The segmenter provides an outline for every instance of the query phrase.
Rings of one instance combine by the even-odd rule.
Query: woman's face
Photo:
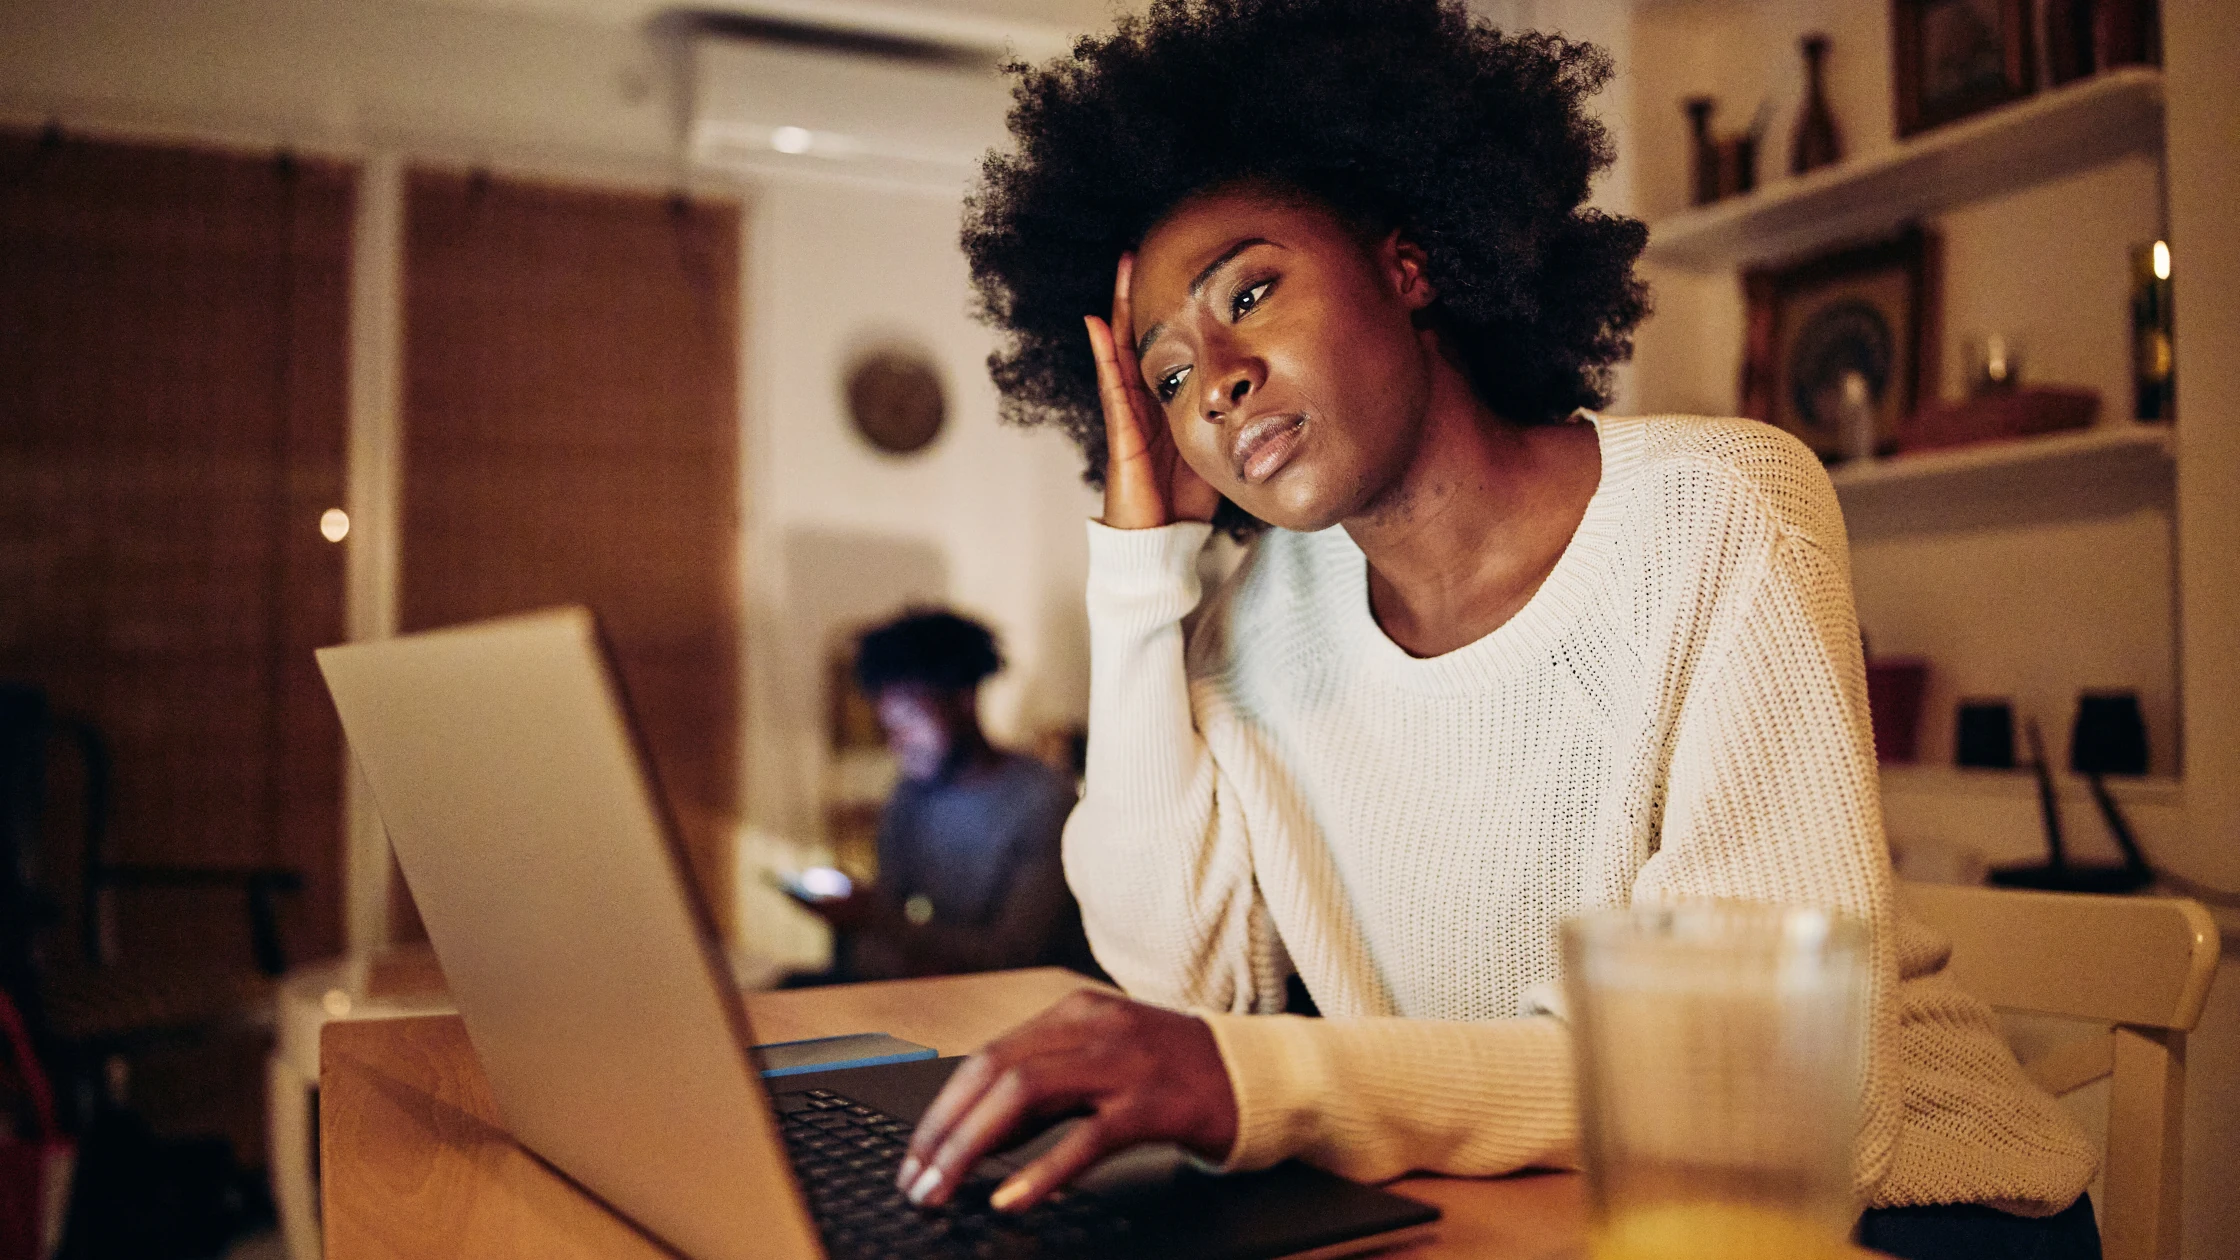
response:
[[[1436,346],[1411,318],[1433,299],[1418,250],[1395,234],[1369,244],[1329,210],[1306,201],[1240,188],[1206,194],[1186,201],[1151,231],[1138,250],[1132,278],[1132,320],[1146,386],[1161,407],[1182,457],[1203,478],[1243,509],[1275,526],[1304,531],[1323,528],[1363,513],[1404,473],[1420,439],[1431,393]]]

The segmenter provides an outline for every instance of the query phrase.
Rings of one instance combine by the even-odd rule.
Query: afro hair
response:
[[[968,690],[1002,669],[1004,663],[992,630],[975,620],[945,610],[914,610],[863,634],[857,645],[854,677],[864,694],[875,697],[883,688],[900,683],[915,683],[945,690]]]
[[[1506,34],[1472,18],[1459,0],[1154,0],[1147,14],[1122,18],[1111,36],[1078,40],[1071,55],[1038,67],[1014,63],[1013,150],[989,153],[961,231],[982,317],[1005,337],[990,363],[1007,421],[1059,426],[1082,448],[1090,484],[1103,485],[1107,445],[1082,315],[1108,311],[1116,259],[1191,194],[1252,181],[1317,199],[1366,232],[1401,231],[1424,251],[1439,296],[1434,316],[1485,405],[1514,422],[1550,422],[1607,402],[1610,366],[1630,356],[1632,331],[1649,307],[1632,267],[1648,236],[1642,223],[1584,207],[1592,177],[1611,162],[1611,141],[1583,105],[1612,75],[1610,59],[1596,47],[1538,33]],[[1216,524],[1243,533],[1258,523],[1225,501]]]

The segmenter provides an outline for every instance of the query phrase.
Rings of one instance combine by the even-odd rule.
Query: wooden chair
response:
[[[2209,913],[2195,901],[2165,897],[2090,895],[1901,883],[1899,903],[1954,942],[1950,973],[1962,988],[2000,1009],[2110,1024],[2109,1034],[2064,1043],[2023,1065],[2032,1079],[2057,1096],[2110,1076],[2104,1194],[2096,1206],[2106,1260],[2175,1260],[2179,1253],[2185,1039],[2201,1015],[2220,951],[2219,933]]]

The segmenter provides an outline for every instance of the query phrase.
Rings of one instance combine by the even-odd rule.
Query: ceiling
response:
[[[1072,35],[1106,27],[1118,11],[1142,7],[1142,0],[426,0],[451,7],[533,13],[618,26],[640,26],[664,12],[683,9],[731,13],[905,36],[993,44],[1009,39],[1021,45],[1064,47]]]

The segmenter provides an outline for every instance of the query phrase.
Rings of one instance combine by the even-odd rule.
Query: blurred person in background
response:
[[[874,707],[900,776],[879,823],[877,880],[836,897],[801,900],[835,932],[834,966],[829,972],[797,976],[788,983],[800,985],[1062,965],[1095,974],[1075,902],[1066,885],[1060,858],[1061,831],[1077,796],[1070,780],[1038,759],[991,745],[978,718],[978,687],[1004,665],[994,634],[977,621],[946,611],[919,610],[872,629],[859,640],[855,665],[856,682]]]

